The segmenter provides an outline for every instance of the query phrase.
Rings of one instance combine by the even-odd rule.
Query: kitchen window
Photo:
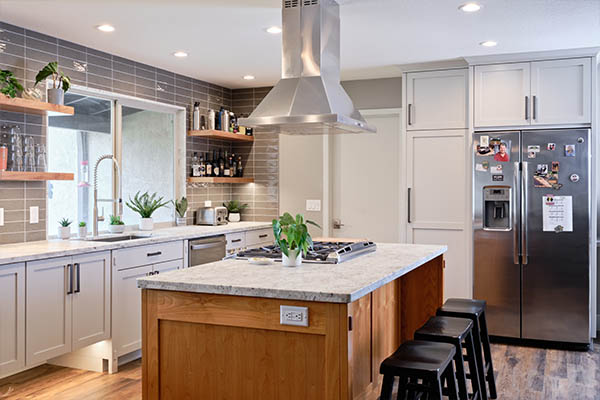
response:
[[[65,104],[75,107],[75,116],[49,117],[47,136],[48,171],[74,172],[75,181],[51,181],[48,185],[47,216],[49,237],[55,235],[57,221],[63,218],[72,219],[74,227],[81,221],[86,221],[91,232],[93,213],[93,178],[95,161],[103,154],[113,154],[119,162],[122,174],[123,220],[126,225],[137,225],[140,217],[124,204],[138,192],[157,193],[167,201],[182,195],[185,187],[185,164],[176,163],[176,159],[186,157],[177,153],[177,149],[185,149],[185,109],[130,97],[117,95],[92,89],[76,88],[65,94]],[[98,199],[104,200],[118,197],[118,180],[116,172],[110,162],[104,161],[98,167]],[[99,232],[108,231],[109,215],[118,213],[116,204],[102,200],[98,205],[99,215],[104,215],[105,220],[98,223]],[[174,220],[173,207],[164,207],[153,214],[154,222],[169,224]]]

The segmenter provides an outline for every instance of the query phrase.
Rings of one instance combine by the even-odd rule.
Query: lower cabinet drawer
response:
[[[273,230],[269,228],[265,229],[246,231],[246,246],[251,247],[249,246],[263,245],[267,243],[272,244],[274,240]]]
[[[183,241],[174,241],[170,242],[160,243],[149,245],[132,247],[113,251],[113,266],[120,270],[140,266],[159,263],[172,260],[183,258]]]
[[[231,233],[226,235],[226,239],[227,243],[226,246],[226,250],[230,250],[242,248],[246,246],[246,232],[237,232],[235,233]]]

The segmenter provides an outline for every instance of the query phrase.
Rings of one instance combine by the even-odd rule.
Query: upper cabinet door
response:
[[[110,307],[111,303],[110,294],[110,252],[100,252],[73,257],[74,278],[73,303],[73,351],[95,343],[110,338]]]
[[[463,129],[467,127],[467,69],[462,69],[453,70],[411,73],[407,74],[407,98],[406,117],[407,130],[456,129]]]
[[[581,59],[570,59],[536,62],[532,62],[531,81],[532,109],[532,124],[566,124],[591,123],[591,59],[586,57]]]
[[[475,127],[493,127],[530,125],[530,63],[515,63],[510,64],[475,66],[474,71],[474,123]]]

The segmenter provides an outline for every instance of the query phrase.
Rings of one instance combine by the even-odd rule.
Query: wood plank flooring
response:
[[[596,343],[594,351],[580,352],[515,346],[500,344],[493,344],[493,359],[497,377],[498,399],[507,400],[591,400],[600,399],[600,343]],[[103,399],[141,399],[141,362],[138,360],[121,367],[119,373],[111,375],[46,365],[0,380],[0,399],[59,399],[63,400],[80,399],[90,400]]]

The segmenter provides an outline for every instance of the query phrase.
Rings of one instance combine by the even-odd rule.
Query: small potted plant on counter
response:
[[[123,233],[125,229],[125,225],[120,216],[110,215],[110,219],[109,230],[111,233],[118,234]]]
[[[153,223],[152,214],[158,209],[168,204],[168,200],[163,202],[163,197],[156,198],[157,192],[150,195],[146,192],[141,195],[137,192],[133,199],[130,198],[126,205],[141,216],[139,227],[141,231],[149,231],[153,230]]]
[[[87,226],[85,221],[81,221],[80,223],[79,221],[78,233],[79,237],[83,239],[84,238],[87,236]]]
[[[176,226],[185,226],[186,224],[185,214],[186,214],[188,207],[188,202],[186,198],[187,197],[183,197],[179,200],[176,200],[172,202],[174,204],[177,215],[176,222]]]
[[[240,214],[246,207],[247,209],[248,204],[242,204],[236,200],[232,200],[226,203],[223,203],[223,205],[228,211],[228,222],[239,222],[241,218]]]
[[[313,242],[308,230],[307,223],[320,228],[320,226],[312,221],[308,220],[305,221],[303,215],[297,214],[295,220],[293,216],[287,212],[277,219],[273,219],[272,223],[275,241],[282,251],[282,265],[286,267],[296,267],[302,265],[302,255],[307,253],[309,248],[312,248]],[[286,238],[282,238],[282,234],[285,235]]]
[[[64,104],[64,94],[70,89],[70,77],[65,76],[63,72],[58,70],[58,62],[54,61],[55,62],[49,62],[44,68],[40,70],[36,76],[36,85],[40,82],[45,81],[47,78],[52,77],[53,86],[47,90],[47,94],[48,102],[53,104],[62,105]]]
[[[64,218],[59,221],[59,225],[58,230],[59,238],[64,239],[69,239],[71,234],[71,226],[72,221],[67,218]]]
[[[13,72],[9,70],[0,70],[0,93],[7,96],[11,98],[17,97],[18,93],[24,91],[23,86],[19,82],[14,76]]]

